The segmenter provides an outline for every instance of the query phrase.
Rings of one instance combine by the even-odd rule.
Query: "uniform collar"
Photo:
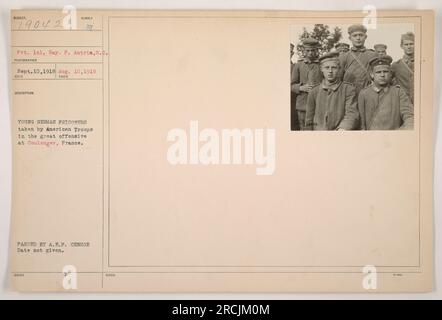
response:
[[[322,88],[325,90],[329,90],[336,91],[339,87],[341,85],[342,81],[339,81],[339,80],[334,83],[330,85],[327,85],[324,79],[322,83]]]
[[[406,55],[404,55],[403,58],[404,62],[407,63],[414,62],[414,56],[412,57],[410,57]]]
[[[362,48],[357,48],[353,46],[352,48],[351,46],[351,50],[355,52],[365,52],[366,50],[365,46],[361,47]]]
[[[318,59],[312,60],[304,58],[303,57],[302,61],[307,64],[314,63],[319,63],[319,60]]]
[[[389,86],[383,87],[385,88],[379,87],[378,87],[374,84],[372,84],[372,88],[376,93],[380,93],[382,91],[386,92],[384,93],[388,92],[389,88]]]

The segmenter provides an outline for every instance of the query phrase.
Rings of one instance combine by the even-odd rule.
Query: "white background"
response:
[[[354,0],[350,1],[338,0],[281,0],[277,1],[271,0],[155,0],[148,1],[132,0],[117,1],[105,0],[58,1],[54,0],[24,1],[2,0],[0,4],[0,185],[0,299],[93,299],[97,298],[110,299],[314,299],[442,299],[442,199],[440,195],[442,190],[442,149],[440,141],[442,134],[440,126],[441,114],[438,110],[441,105],[441,74],[441,38],[442,2],[438,0]],[[436,14],[435,34],[436,44],[435,52],[434,111],[434,136],[435,156],[434,179],[435,261],[435,289],[432,293],[418,294],[80,294],[76,293],[42,294],[21,294],[11,291],[8,278],[8,258],[11,194],[11,146],[10,123],[10,84],[9,80],[10,66],[10,9],[58,8],[62,9],[64,5],[72,5],[80,9],[171,9],[246,10],[353,10],[362,11],[365,5],[374,5],[379,10],[408,9],[434,9]]]

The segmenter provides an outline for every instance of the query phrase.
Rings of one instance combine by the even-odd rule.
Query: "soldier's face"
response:
[[[385,56],[386,54],[386,50],[384,49],[377,49],[376,52],[379,56]]]
[[[359,47],[363,46],[367,37],[366,33],[365,33],[361,31],[356,31],[351,34],[349,38],[353,45],[353,46],[358,47]]]
[[[380,65],[378,66],[374,66],[373,68],[372,75],[373,81],[376,85],[380,86],[384,86],[390,83],[391,79],[391,74],[390,67],[386,65]]]
[[[324,61],[321,65],[321,70],[324,76],[324,77],[327,81],[332,83],[335,82],[338,76],[339,70],[339,63],[336,61],[331,60],[329,61]]]
[[[408,55],[412,55],[414,52],[414,41],[412,40],[403,40],[401,47],[404,51],[404,53]]]
[[[303,53],[304,57],[311,60],[317,58],[318,53],[318,49],[314,48],[310,48],[306,47],[308,48],[304,48]]]

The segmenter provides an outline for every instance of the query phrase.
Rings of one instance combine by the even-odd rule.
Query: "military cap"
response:
[[[307,38],[302,41],[302,46],[305,47],[311,47],[315,48],[319,47],[319,41],[317,39],[311,38]]]
[[[374,47],[374,49],[382,49],[386,50],[387,49],[387,45],[383,44],[375,44]]]
[[[415,39],[414,33],[410,32],[408,32],[406,33],[401,35],[401,42],[405,40],[410,40],[414,41],[414,37]]]
[[[354,24],[356,25],[351,25],[348,29],[348,31],[349,35],[350,35],[355,32],[357,32],[357,31],[366,33],[367,32],[367,28],[365,26],[358,24]]]
[[[323,55],[318,59],[321,64],[326,61],[330,61],[331,60],[339,62],[339,52],[333,51],[334,52],[330,52]]]
[[[346,43],[344,43],[340,42],[342,43],[337,43],[335,46],[336,50],[337,49],[341,47],[345,47],[349,49],[350,47],[350,45]]]
[[[391,56],[387,55],[383,56],[377,56],[370,59],[369,64],[372,69],[374,66],[381,65],[386,65],[390,66],[393,60]]]

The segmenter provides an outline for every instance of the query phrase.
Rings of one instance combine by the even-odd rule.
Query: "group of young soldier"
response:
[[[310,37],[302,41],[302,58],[291,64],[291,130],[384,130],[413,129],[414,73],[414,34],[409,32],[401,36],[400,45],[404,53],[404,57],[393,63],[392,59],[386,52],[387,46],[383,44],[376,44],[373,49],[366,48],[367,30],[363,25],[353,25],[348,28],[349,38],[352,44],[338,43],[333,51],[328,52],[319,57],[319,41]],[[291,44],[291,56],[294,52],[294,46]]]

